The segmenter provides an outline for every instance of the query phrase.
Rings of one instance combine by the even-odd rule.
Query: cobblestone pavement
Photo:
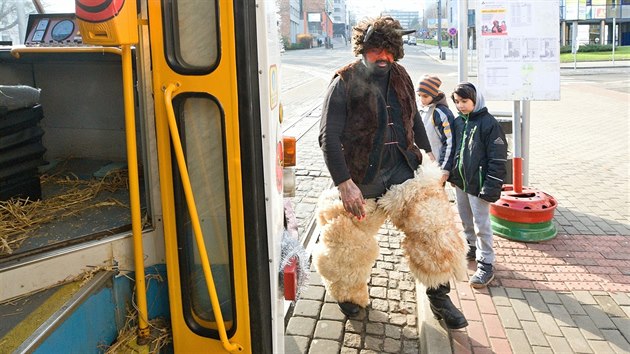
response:
[[[310,284],[296,304],[293,314],[288,323],[286,330],[285,344],[287,353],[382,353],[418,353],[418,340],[415,289],[415,282],[404,259],[400,246],[402,235],[387,222],[381,229],[377,237],[382,251],[374,266],[369,284],[370,305],[355,318],[348,320],[341,312],[335,300],[328,296],[317,273],[313,272],[309,280]]]
[[[538,243],[523,243],[495,237],[496,278],[487,289],[471,289],[465,280],[452,280],[451,298],[467,317],[470,325],[464,329],[448,331],[425,310],[427,300],[419,284],[414,284],[399,249],[401,235],[387,223],[378,233],[381,254],[373,269],[370,285],[370,303],[357,319],[347,320],[340,312],[334,300],[327,296],[318,275],[313,271],[308,288],[301,295],[287,324],[285,342],[287,353],[446,353],[630,353],[630,212],[628,114],[630,110],[628,92],[616,88],[627,85],[627,79],[616,83],[615,89],[576,80],[562,82],[562,101],[532,102],[529,169],[529,185],[554,196],[559,202],[553,220],[559,235],[551,240]],[[298,142],[297,192],[294,201],[300,234],[304,232],[312,217],[318,197],[331,183],[317,144],[317,129],[313,129]],[[495,111],[511,111],[511,103],[490,102]],[[473,273],[476,264],[470,262],[469,275]],[[455,223],[460,225],[454,205]],[[311,115],[319,115],[317,108]],[[627,66],[621,72],[628,73]]]

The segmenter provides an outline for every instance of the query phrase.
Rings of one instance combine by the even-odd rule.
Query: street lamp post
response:
[[[439,58],[442,59],[442,50],[441,43],[442,39],[441,38],[441,0],[438,0],[437,9],[437,19],[438,23],[437,27],[438,31],[437,36],[438,45],[439,53]]]
[[[613,15],[612,22],[612,63],[614,66],[615,62],[615,53],[616,33],[616,8],[615,3],[613,0],[612,9],[612,17]]]

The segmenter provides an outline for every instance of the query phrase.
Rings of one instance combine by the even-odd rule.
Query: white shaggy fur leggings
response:
[[[468,247],[462,235],[458,234],[448,198],[439,182],[441,171],[434,163],[424,163],[416,172],[416,176],[398,185],[394,185],[377,202],[374,198],[366,200],[366,218],[360,221],[345,211],[337,190],[333,189],[324,192],[320,198],[317,213],[321,232],[320,239],[313,254],[313,264],[321,276],[328,291],[338,302],[351,302],[364,307],[369,303],[367,283],[374,263],[379,254],[379,247],[375,236],[385,220],[389,218],[394,225],[405,234],[402,244],[403,251],[412,273],[416,279],[428,287],[434,287],[447,282],[454,276],[464,278],[466,274],[466,264],[465,255]]]

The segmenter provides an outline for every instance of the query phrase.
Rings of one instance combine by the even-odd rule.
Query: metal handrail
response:
[[[142,228],[139,179],[137,149],[137,143],[135,122],[134,99],[134,88],[131,45],[124,45],[121,47],[122,57],[122,70],[125,122],[128,173],[129,177],[130,205],[134,251],[135,280],[137,293],[138,311],[138,344],[143,345],[148,344],[150,337],[150,331],[148,323],[148,310],[146,296],[146,290],[144,266],[144,253],[142,235]]]
[[[131,45],[124,45],[120,47],[16,47],[11,49],[10,54],[19,60],[22,53],[111,53],[121,56],[126,139],[128,172],[129,178],[130,204],[133,243],[134,247],[134,262],[138,312],[138,344],[143,345],[148,342],[150,334],[148,323],[148,311],[146,297],[146,291],[144,265],[144,254],[142,238],[142,222],[140,208],[139,177],[138,168],[134,104],[134,91]]]
[[[11,55],[16,58],[20,58],[22,53],[110,53],[120,55],[122,55],[122,49],[117,47],[15,47],[10,50]]]
[[[177,162],[179,169],[191,221],[200,257],[201,263],[211,302],[212,308],[215,314],[220,339],[224,348],[230,352],[242,352],[243,348],[240,344],[230,342],[228,338],[220,306],[216,289],[210,267],[210,262],[207,254],[204,240],[195,203],[190,180],[179,134],[175,119],[174,111],[172,103],[172,95],[179,85],[172,83],[164,88],[164,98],[167,115],[167,121]]]

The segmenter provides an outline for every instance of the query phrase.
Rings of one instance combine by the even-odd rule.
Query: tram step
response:
[[[80,281],[76,281],[41,290],[0,304],[0,315],[4,319],[0,325],[0,346],[9,352],[30,352],[39,347],[60,332],[58,328],[66,325],[66,321],[81,304],[90,300],[90,296],[106,285],[109,279],[111,283],[114,272],[110,271],[103,271],[98,273],[90,280],[84,284]],[[53,350],[44,352],[63,352],[62,347],[57,351]],[[84,324],[89,327],[88,323]]]
[[[133,273],[122,276],[112,270],[101,270],[94,273],[88,281],[78,280],[5,301],[0,306],[0,353],[101,353],[110,345],[115,342],[119,334],[124,331],[135,331],[129,320],[129,313],[135,307]],[[166,284],[163,280],[165,276],[165,266],[157,265],[144,269],[149,280],[147,284],[147,296],[149,300],[149,321],[158,317],[168,319],[168,297]]]

